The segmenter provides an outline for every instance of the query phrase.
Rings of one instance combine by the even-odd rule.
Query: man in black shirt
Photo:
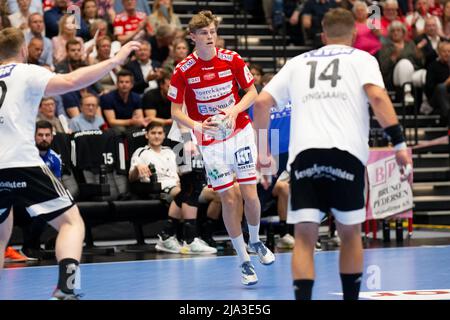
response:
[[[142,99],[142,107],[144,110],[144,116],[155,121],[162,123],[167,134],[168,133],[166,129],[170,129],[172,123],[171,114],[171,108],[170,110],[171,103],[167,97],[168,90],[170,86],[170,76],[167,72],[163,72],[161,78],[162,79],[158,79],[158,88],[152,89],[145,93]]]
[[[447,42],[440,42],[438,49],[439,58],[430,64],[427,69],[425,88],[425,92],[430,103],[433,108],[439,109],[444,120],[448,124],[450,124],[449,114],[450,108],[450,65],[450,42],[446,41]]]

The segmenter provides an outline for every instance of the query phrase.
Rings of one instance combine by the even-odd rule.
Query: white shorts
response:
[[[253,129],[250,123],[244,129],[229,139],[218,143],[206,146],[199,146],[200,150],[202,154],[209,183],[215,191],[222,192],[233,187],[235,175],[237,183],[244,184],[256,184],[256,171],[257,151]]]

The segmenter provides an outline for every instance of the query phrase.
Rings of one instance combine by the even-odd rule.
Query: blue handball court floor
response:
[[[84,300],[244,300],[292,300],[293,295],[290,265],[291,261],[291,253],[278,253],[274,264],[267,266],[260,265],[256,256],[252,256],[259,280],[255,286],[245,287],[240,283],[240,274],[237,256],[219,256],[173,259],[81,264],[81,290]],[[450,245],[434,246],[365,249],[365,270],[361,288],[360,299],[396,300],[429,299],[450,299]],[[36,300],[49,298],[55,286],[58,271],[57,266],[32,267],[4,269],[0,280],[0,300],[18,299]],[[338,251],[324,251],[315,253],[316,269],[316,279],[313,295],[313,299],[326,300],[342,299],[340,280],[338,270]]]

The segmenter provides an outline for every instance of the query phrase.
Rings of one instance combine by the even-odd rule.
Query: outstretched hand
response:
[[[121,65],[124,64],[129,55],[134,51],[135,51],[141,48],[141,43],[136,41],[131,41],[122,46],[119,52],[112,58],[117,64],[117,65]]]

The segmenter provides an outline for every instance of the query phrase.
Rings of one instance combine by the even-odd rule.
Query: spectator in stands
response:
[[[106,20],[101,19],[97,19],[92,22],[89,30],[92,38],[84,44],[86,52],[87,60],[91,61],[97,57],[97,50],[96,45],[98,40],[106,36],[110,38],[110,57],[112,57],[120,50],[121,46],[120,42],[116,40],[112,42],[113,36],[109,32],[108,28],[108,24]]]
[[[399,5],[397,1],[398,0],[386,0],[384,3],[383,7],[383,11],[381,19],[381,29],[380,31],[383,38],[381,39],[383,43],[384,44],[388,38],[388,28],[391,23],[392,22],[397,20],[405,24],[405,20],[404,16],[400,16],[399,13]]]
[[[172,43],[174,39],[176,31],[175,27],[171,25],[163,25],[159,27],[154,36],[148,38],[148,42],[151,44],[152,52],[152,59],[160,62],[161,64],[168,58],[170,50],[169,47]]]
[[[144,118],[143,111],[141,107],[141,99],[137,93],[132,92],[133,83],[134,81],[132,73],[127,70],[121,70],[117,75],[117,89],[110,92],[100,97],[100,105],[102,109],[108,125],[119,132],[123,132],[128,127],[133,126],[144,127],[149,123],[148,119]]]
[[[98,19],[98,14],[99,10],[98,9],[96,0],[84,0],[82,3],[81,7],[81,11],[82,19],[84,20],[88,27],[96,20]]]
[[[173,199],[169,208],[168,219],[159,237],[156,247],[157,250],[174,253],[199,254],[212,254],[218,251],[214,248],[210,247],[198,237],[196,224],[198,200],[199,194],[194,195],[196,206],[192,202],[192,197],[184,196],[186,191],[181,192],[180,183],[175,153],[170,148],[162,146],[165,136],[162,123],[152,122],[146,127],[146,137],[148,140],[148,146],[137,149],[132,156],[129,177],[130,182],[134,182],[138,180],[142,182],[149,181],[152,174],[148,165],[153,165],[157,176],[157,180],[161,185],[163,192],[170,195]],[[181,218],[184,218],[183,230],[185,241],[183,247],[180,245],[176,236],[177,230],[177,226]]]
[[[147,16],[145,12],[139,11],[136,7],[136,0],[122,0],[124,11],[117,11],[117,7],[115,12],[119,12],[116,16],[113,24],[114,28],[114,34],[122,45],[131,40],[143,40],[147,33]],[[116,1],[117,3],[121,1]]]
[[[449,112],[450,108],[450,42],[446,41],[439,42],[438,51],[438,59],[433,62],[428,66],[427,70],[425,88],[425,92],[432,107],[439,110],[443,119],[443,123],[450,126]]]
[[[80,109],[81,113],[70,120],[69,127],[73,133],[74,132],[92,130],[97,130],[101,128],[105,123],[103,118],[99,109],[98,99],[95,95],[87,93],[81,99],[81,104]]]
[[[66,12],[68,4],[68,0],[54,0],[54,7],[44,13],[45,28],[46,32],[46,36],[51,39],[54,37],[58,36],[59,32],[59,22]]]
[[[368,52],[372,55],[376,55],[381,48],[381,43],[379,39],[381,35],[380,30],[369,24],[368,17],[368,8],[365,2],[359,1],[355,1],[352,10],[355,18],[356,36],[353,46],[358,49]]]
[[[12,27],[18,28],[25,32],[29,30],[28,21],[29,16],[32,12],[30,9],[31,0],[17,0],[17,3],[19,7],[19,10],[9,16],[9,19],[11,23]]]
[[[98,16],[103,19],[111,23],[113,22],[115,18],[116,12],[114,8],[114,2],[116,2],[117,3],[121,1],[107,0],[97,0],[98,12]],[[122,8],[121,11],[123,10]]]
[[[98,38],[96,45],[96,57],[89,56],[89,64],[91,65],[109,59],[111,56],[111,40],[107,35],[102,37]],[[97,83],[102,93],[108,93],[116,88],[117,78],[116,74],[119,72],[119,67],[111,71],[100,80]]]
[[[186,58],[189,53],[189,47],[187,41],[184,39],[180,39],[180,38],[174,40],[171,48],[171,52],[170,56],[166,59],[162,67],[164,71],[170,74],[172,74],[177,64],[179,63]]]
[[[304,45],[303,29],[301,24],[299,24],[300,20],[299,20],[304,4],[302,0],[276,1],[272,7],[271,12],[272,16],[269,20],[267,17],[267,11],[270,5],[266,2],[269,2],[266,0],[263,4],[265,15],[269,25],[269,29],[275,32],[279,32],[279,29],[286,28],[286,33],[288,36],[288,44],[292,43],[295,45]],[[288,23],[286,23],[286,18],[288,18]]]
[[[154,89],[158,87],[157,80],[161,78],[161,71],[162,73],[161,62],[151,59],[152,53],[152,49],[149,43],[144,41],[141,45],[140,49],[136,53],[136,59],[130,62],[123,67],[128,70],[133,74],[134,80],[133,92],[135,92],[141,95],[146,91],[150,89]]]
[[[151,9],[149,3],[149,1],[145,0],[134,0],[135,2],[135,6],[137,11],[145,13],[148,17],[151,13]],[[120,12],[124,11],[125,6],[124,2],[119,0],[115,0],[114,2],[113,0],[114,5],[114,9],[116,13],[120,13]]]
[[[67,52],[66,45],[68,41],[72,40],[76,40],[80,43],[81,47],[81,55],[84,56],[84,42],[82,38],[76,36],[76,32],[75,19],[74,15],[64,15],[59,22],[59,32],[58,36],[52,38],[53,51],[54,63],[57,64],[63,61],[67,56]]]
[[[153,4],[153,12],[149,17],[149,21],[151,28],[151,35],[154,35],[160,26],[169,24],[172,25],[178,29],[181,29],[182,27],[180,20],[177,14],[174,13],[173,9],[172,0],[155,0]]]
[[[307,0],[303,8],[302,15],[302,20],[303,26],[309,37],[313,39],[313,46],[316,48],[322,46],[322,42],[321,38],[322,28],[321,22],[325,14],[329,9],[338,7],[335,0]]]
[[[436,20],[432,17],[427,17],[425,21],[424,33],[418,37],[414,41],[418,49],[421,50],[423,57],[424,55],[425,63],[424,67],[426,68],[434,61],[435,61],[438,56],[437,51],[438,46],[440,42],[445,40],[445,38],[438,36],[438,30]]]
[[[438,33],[442,35],[442,26],[440,21],[438,17],[433,15],[429,13],[429,5],[428,0],[417,0],[415,6],[415,11],[407,15],[406,20],[407,25],[411,27],[412,31],[412,37],[414,38],[420,36],[424,31],[426,18],[433,17],[436,21],[438,29]]]
[[[42,63],[40,60],[41,55],[43,51],[43,42],[41,38],[32,38],[28,45],[28,58],[27,63],[32,64],[43,66],[51,70],[51,67]]]
[[[445,38],[447,38],[447,40],[450,40],[450,0],[447,0],[445,3],[442,18],[443,33]]]
[[[53,48],[51,40],[43,35],[44,31],[44,23],[43,16],[39,13],[32,13],[28,18],[29,30],[24,33],[26,43],[28,44],[32,38],[38,38],[42,39],[43,43],[43,51],[40,57],[40,62],[44,65],[49,65],[52,69],[54,68],[53,61]]]
[[[57,132],[61,133],[65,133],[65,131],[62,124],[60,120],[56,115],[55,113],[56,107],[56,102],[54,98],[52,97],[43,97],[40,103],[39,110],[37,118],[37,121],[46,121],[50,123],[52,125],[54,134],[55,133]]]
[[[379,53],[379,59],[380,67],[386,87],[391,90],[395,89],[395,86],[400,87],[407,82],[411,82],[414,71],[419,69],[423,66],[422,57],[414,42],[406,40],[406,26],[398,21],[393,21],[389,27],[389,42],[383,46]],[[414,102],[411,92],[412,88],[409,86],[405,88],[405,101],[408,105]]]
[[[9,27],[11,27],[11,24],[8,17],[6,13],[2,11],[0,11],[0,30]]]
[[[249,69],[253,76],[255,80],[254,84],[256,85],[254,86],[262,86],[262,77],[264,74],[263,68],[258,64],[253,63],[249,65]]]
[[[32,13],[36,12],[42,14],[43,14],[43,7],[42,0],[31,0],[30,7],[29,11]],[[16,12],[20,11],[20,7],[18,1],[16,0],[7,0],[7,8],[9,13],[12,14],[16,13]]]
[[[86,65],[86,63],[83,59],[82,52],[82,45],[78,39],[69,39],[65,44],[64,51],[68,53],[65,58],[58,63],[55,67],[55,73],[68,73],[81,67]]]
[[[158,79],[158,87],[154,89],[149,90],[143,95],[142,102],[142,107],[143,107],[145,116],[153,121],[161,122],[165,127],[165,132],[168,133],[168,130],[172,124],[171,113],[171,102],[168,100],[167,95],[170,85],[171,74],[163,72],[160,79]]]

